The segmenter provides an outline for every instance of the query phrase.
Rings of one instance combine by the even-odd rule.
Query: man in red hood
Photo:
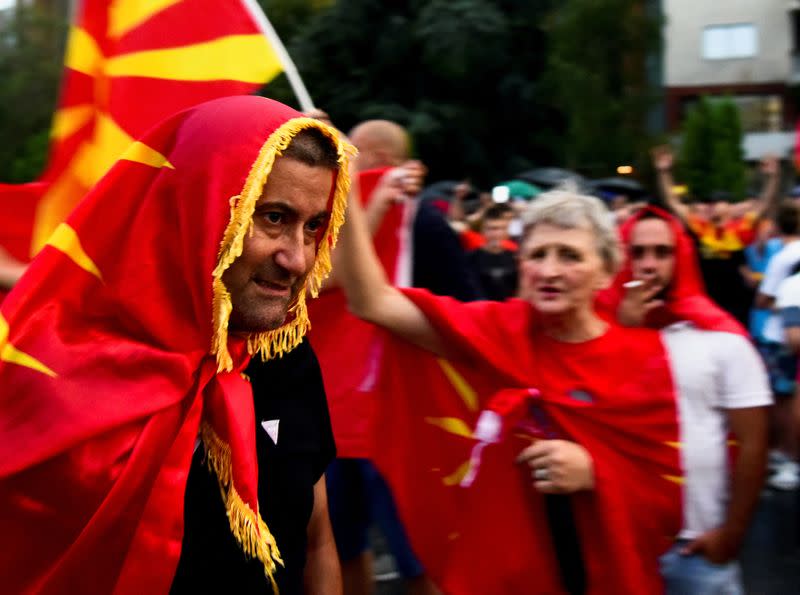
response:
[[[742,327],[708,298],[703,288],[692,243],[676,218],[652,206],[637,212],[621,229],[629,261],[610,292],[610,303],[623,325],[660,328],[670,358],[677,390],[681,435],[680,449],[686,478],[684,485],[684,525],[673,549],[662,557],[662,570],[669,594],[742,593],[741,580],[736,558],[760,494],[765,472],[767,441],[767,408],[772,401],[764,366]],[[738,442],[738,453],[729,473],[727,439],[731,431]]]

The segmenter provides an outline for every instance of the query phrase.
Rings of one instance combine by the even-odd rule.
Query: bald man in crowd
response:
[[[344,591],[350,595],[364,595],[374,592],[374,570],[368,535],[369,526],[377,526],[385,538],[410,594],[429,595],[438,593],[411,549],[388,487],[370,460],[372,403],[381,396],[372,392],[372,382],[380,365],[380,347],[375,328],[345,313],[344,296],[322,295],[310,312],[315,325],[309,337],[322,366],[337,445],[338,458],[327,470],[330,511],[342,567]],[[436,293],[452,295],[466,301],[478,297],[478,288],[457,238],[439,211],[416,200],[426,172],[419,161],[409,161],[410,139],[404,128],[389,120],[370,120],[358,124],[348,135],[359,152],[355,162],[369,229],[387,275],[396,286],[426,286]],[[402,189],[403,200],[397,201],[397,189]],[[343,335],[347,344],[346,354],[341,348]]]
[[[385,167],[395,167],[401,165],[408,160],[410,143],[408,135],[403,127],[389,120],[369,120],[356,125],[350,132],[349,137],[351,141],[359,150],[356,165],[359,171]]]

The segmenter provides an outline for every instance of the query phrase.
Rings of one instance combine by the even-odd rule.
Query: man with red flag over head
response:
[[[306,297],[315,294],[330,269],[330,252],[342,223],[349,184],[348,161],[352,149],[334,129],[274,101],[256,97],[233,97],[205,103],[170,117],[134,144],[54,234],[0,307],[0,573],[6,593],[69,593],[262,592],[341,594],[341,581],[327,511],[324,470],[335,454],[319,368],[303,339],[309,326]],[[282,361],[244,371],[252,356]]]
[[[657,208],[649,206],[633,216],[621,229],[629,263],[603,298],[623,324],[661,329],[675,378],[681,433],[680,450],[685,471],[683,528],[672,550],[663,556],[661,566],[669,594],[743,593],[737,556],[759,497],[765,473],[767,441],[767,409],[772,400],[764,365],[740,324],[705,295],[691,239],[676,218]],[[732,432],[738,444],[730,475],[727,455],[728,432]]]

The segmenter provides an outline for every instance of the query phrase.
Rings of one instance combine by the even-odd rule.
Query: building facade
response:
[[[695,0],[662,0],[662,12],[665,18],[663,65],[665,112],[667,129],[678,130],[688,108],[703,95],[730,96],[739,107],[745,134],[745,151],[748,159],[754,159],[767,152],[785,153],[792,145],[795,114],[791,85],[800,81],[800,68],[794,72],[797,20],[800,13],[800,0],[726,0],[722,2],[706,2]]]

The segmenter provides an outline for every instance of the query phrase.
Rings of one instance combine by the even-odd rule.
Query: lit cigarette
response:
[[[641,286],[644,285],[644,282],[640,280],[633,280],[623,284],[623,288],[629,289],[636,288]]]

